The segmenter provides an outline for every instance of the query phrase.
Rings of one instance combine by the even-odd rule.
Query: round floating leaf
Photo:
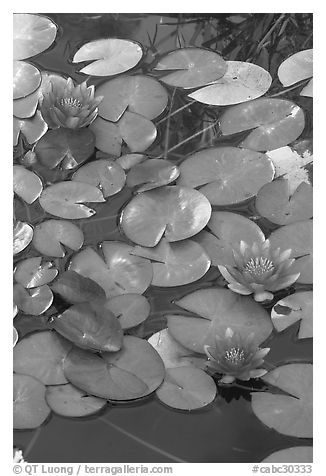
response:
[[[62,244],[75,251],[77,251],[83,245],[84,237],[82,230],[74,224],[65,220],[57,220],[51,219],[43,222],[35,227],[33,241],[33,245],[41,254],[61,258],[65,256],[65,251],[61,244]]]
[[[134,166],[142,162],[147,159],[147,156],[143,154],[133,153],[135,154],[126,154],[119,157],[116,161],[124,170],[128,170],[132,168]]]
[[[164,380],[162,384],[156,392],[156,394],[160,401],[173,408],[184,410],[193,410],[205,407],[214,400],[217,392],[216,385],[213,379],[202,370],[194,367],[183,367],[167,368]]]
[[[100,410],[107,404],[107,400],[92,396],[68,383],[64,385],[49,386],[47,387],[45,397],[48,405],[55,413],[67,417],[84,417],[96,413]]]
[[[36,287],[41,286],[50,282],[57,276],[58,270],[54,267],[54,263],[47,261],[43,261],[43,258],[41,256],[37,257],[28,258],[18,263],[15,269],[14,273],[14,277],[17,283],[19,283],[26,288],[32,288]]]
[[[108,309],[118,318],[123,330],[134,327],[146,320],[150,313],[150,306],[149,302],[145,296],[138,294],[131,293],[131,294],[118,295],[108,300],[107,301],[104,306]]]
[[[180,164],[180,178],[177,180],[179,185],[187,186],[192,188],[199,187],[200,192],[206,196],[212,205],[223,205],[236,204],[246,200],[256,195],[259,189],[266,183],[272,181],[274,174],[274,168],[270,159],[264,154],[252,150],[242,149],[235,147],[212,147],[193,154]]]
[[[114,38],[96,40],[85,44],[74,54],[73,62],[76,63],[95,60],[90,64],[81,69],[80,72],[88,75],[99,76],[110,76],[126,72],[138,64],[142,57],[143,53],[141,46],[137,43],[130,40]]]
[[[166,186],[158,189],[141,193],[131,200],[124,209],[121,216],[121,226],[123,231],[129,239],[140,245],[152,247],[156,245],[163,236],[170,242],[182,240],[190,237],[196,234],[206,226],[211,214],[211,205],[205,196],[198,191],[184,187],[178,186]]]
[[[192,317],[180,314],[167,315],[169,333],[182,345],[195,352],[204,353],[204,345],[214,345],[215,334],[224,335],[227,328],[229,327],[243,335],[247,335],[254,332],[254,337],[255,343],[260,344],[270,335],[273,327],[268,314],[261,306],[249,297],[240,296],[226,289],[220,288],[213,289],[201,289],[189,294],[183,298],[175,302],[180,307],[195,314],[198,317]]]
[[[227,69],[227,65],[223,58],[213,51],[200,48],[189,47],[191,48],[181,48],[171,52],[159,60],[154,70],[159,71],[170,72],[159,79],[170,86],[180,87],[188,89],[205,85],[214,81],[222,77],[225,73]]]
[[[98,352],[116,352],[121,348],[123,336],[123,332],[119,321],[114,314],[103,306],[94,302],[84,302],[72,306],[65,311],[60,315],[54,317],[53,322],[55,330],[78,346],[79,347]]]
[[[210,266],[210,260],[201,245],[189,239],[174,243],[169,243],[166,238],[162,238],[158,245],[154,248],[145,248],[136,246],[132,253],[152,260],[153,270],[153,279],[151,284],[155,286],[170,287],[184,285],[195,281],[201,278],[208,270]]]
[[[34,92],[39,86],[41,82],[41,74],[39,70],[33,65],[29,63],[22,61],[13,61],[13,99],[17,99],[25,97]]]
[[[131,336],[124,336],[123,349],[114,353],[104,353],[100,356],[81,350],[73,349],[65,360],[64,365],[65,374],[68,380],[79,388],[92,395],[111,400],[129,400],[139,398],[150,394],[161,384],[164,376],[164,366],[162,360],[154,349],[147,341]]]
[[[33,228],[28,224],[24,222],[18,221],[17,221],[13,229],[13,254],[15,255],[17,254],[26,248],[32,240],[33,238]]]
[[[52,44],[55,39],[57,31],[56,25],[47,17],[33,14],[14,14],[13,21],[13,35],[14,39],[13,48],[13,57],[17,60],[25,59],[38,54],[44,51]]]
[[[282,62],[278,69],[278,76],[281,83],[286,87],[296,83],[302,80],[307,79],[313,76],[313,49],[306,50],[300,51],[292,55]]]
[[[72,270],[68,270],[60,275],[57,281],[52,286],[52,290],[60,295],[67,301],[73,304],[78,303],[87,303],[91,301],[100,301],[104,302],[106,298],[103,288],[94,281],[79,274]]]
[[[43,185],[41,180],[35,173],[30,171],[23,166],[19,165],[15,165],[13,168],[13,186],[14,192],[29,204],[33,203],[37,199],[41,193],[43,189]]]
[[[301,90],[300,95],[303,96],[309,97],[313,97],[313,79],[311,79],[305,87]]]
[[[303,220],[310,219],[313,215],[313,191],[312,186],[304,182],[300,184],[293,194],[290,193],[288,180],[284,179],[280,179],[264,185],[258,192],[255,204],[257,210],[260,215],[268,219],[273,223],[284,225]]]
[[[26,314],[37,316],[45,312],[51,305],[53,301],[53,296],[52,292],[48,286],[46,285],[34,288],[28,291],[20,284],[15,284],[13,290],[14,300],[18,308]]]
[[[99,106],[99,115],[104,119],[114,122],[118,121],[126,110],[133,112],[152,120],[164,111],[168,102],[168,94],[164,87],[155,79],[148,76],[139,75],[133,76],[122,76],[106,82],[100,85],[96,90],[97,95],[104,97]]]
[[[13,325],[13,346],[14,348],[17,343],[19,339],[19,336],[17,331],[15,327]]]
[[[45,400],[46,387],[39,381],[27,375],[15,374],[14,373],[13,378],[14,387],[13,394],[14,401],[13,406],[14,413],[13,418],[13,425],[14,429],[31,429],[36,428],[42,424],[48,417],[51,411]]]
[[[30,334],[22,339],[16,346],[13,352],[13,368],[15,372],[31,376],[39,380],[45,385],[55,385],[62,384],[67,382],[63,372],[63,361],[73,345],[61,337],[55,331],[43,331]]]
[[[92,279],[100,285],[105,291],[108,298],[123,294],[135,293],[142,294],[148,287],[152,280],[153,272],[152,265],[149,260],[136,256],[131,255],[133,247],[125,243],[117,241],[104,241],[101,246],[104,256],[105,261],[90,247],[85,248],[79,253],[73,257],[70,266],[71,269],[84,276]]]
[[[122,168],[118,163],[108,159],[100,159],[102,160],[97,160],[83,166],[76,171],[71,179],[74,181],[87,183],[100,188],[105,198],[113,195],[119,192],[123,188],[126,179],[124,170]]]
[[[40,111],[36,111],[36,113],[33,117],[25,119],[19,119],[15,117],[13,119],[13,145],[16,146],[18,142],[18,138],[20,133],[24,135],[29,144],[33,144],[41,138],[46,132],[48,128],[47,123],[43,119]]]
[[[266,425],[282,434],[303,438],[310,438],[313,436],[312,429],[313,422],[312,413],[313,369],[311,364],[303,364],[296,363],[285,365],[278,367],[263,377],[264,381],[290,394],[292,396],[265,392],[258,392],[252,393],[252,408],[255,415]]]
[[[53,169],[60,164],[64,170],[76,168],[79,165],[85,161],[93,154],[95,146],[95,136],[88,128],[74,129],[59,128],[54,130],[48,130],[44,136],[39,140],[35,148],[35,151],[40,162],[48,168]]]
[[[238,61],[226,61],[227,69],[225,74],[212,84],[196,91],[189,95],[190,98],[205,104],[225,106],[223,105],[237,104],[255,99],[266,93],[271,86],[272,78],[268,71],[255,64]]]
[[[94,215],[97,212],[87,206],[82,204],[82,202],[105,202],[102,192],[96,187],[89,184],[77,182],[68,181],[53,184],[44,189],[39,199],[40,204],[45,211],[53,215],[69,219],[76,219],[87,218]]]
[[[38,104],[40,93],[40,88],[39,88],[31,94],[26,97],[13,100],[13,114],[16,118],[23,119],[29,118],[35,115]]]
[[[313,251],[313,220],[306,220],[283,226],[272,232],[269,239],[273,248],[281,247],[281,250],[292,249],[291,258],[297,258],[291,269],[291,273],[301,273],[297,281],[299,283],[313,283],[313,259],[312,255]]]
[[[308,463],[313,462],[313,446],[296,446],[293,447],[274,452],[267,457],[262,460],[262,463]]]
[[[300,320],[300,327],[298,335],[298,339],[313,337],[313,295],[312,291],[307,291],[305,292],[298,292],[284,298],[277,302],[273,307],[271,313],[272,321],[276,330],[280,332],[299,320]]]
[[[131,187],[140,186],[137,191],[141,192],[153,189],[165,185],[167,185],[177,179],[180,173],[179,168],[171,162],[163,159],[150,159],[144,161],[139,164],[132,166],[127,176],[127,186]]]
[[[245,217],[236,213],[220,211],[218,212],[212,212],[211,218],[207,225],[212,233],[203,230],[193,238],[196,241],[203,247],[212,261],[212,265],[216,266],[221,265],[225,266],[234,264],[233,249],[239,246],[241,240],[246,242],[250,247],[254,242],[263,242],[265,238],[264,234],[257,224]]]

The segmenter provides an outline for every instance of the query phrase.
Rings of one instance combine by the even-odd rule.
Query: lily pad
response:
[[[41,193],[43,189],[43,185],[41,180],[34,172],[30,171],[23,166],[19,165],[15,165],[13,168],[13,186],[14,192],[29,204],[33,203],[37,199]]]
[[[63,362],[66,356],[72,347],[71,343],[66,340],[61,338],[55,331],[43,331],[30,334],[22,339],[16,346],[13,352],[13,368],[15,372],[31,376],[39,380],[45,385],[55,385],[62,384],[67,382],[63,372]]]
[[[131,254],[133,247],[125,243],[117,241],[104,241],[101,246],[105,261],[99,255],[96,251],[89,247],[84,248],[81,252],[74,256],[69,268],[84,276],[92,279],[96,282],[104,289],[108,298],[123,294],[135,293],[142,294],[148,287],[151,284],[153,273],[152,265],[149,260],[135,256]]]
[[[51,169],[55,169],[60,163],[63,170],[68,170],[75,168],[79,165],[84,162],[93,154],[95,146],[95,136],[88,128],[74,129],[59,128],[54,130],[48,130],[38,142],[35,148],[35,153],[42,164]]]
[[[20,284],[15,284],[13,288],[13,292],[14,300],[17,305],[18,309],[22,310],[25,314],[29,314],[35,316],[41,315],[43,313],[50,307],[53,301],[53,295],[51,289],[46,285],[34,288],[28,291]]]
[[[65,256],[65,250],[62,245],[76,251],[82,247],[84,240],[84,236],[82,230],[77,225],[65,220],[57,220],[51,219],[43,222],[36,226],[35,228],[33,240],[33,245],[38,251],[44,255],[61,258]]]
[[[301,90],[300,95],[302,96],[309,97],[313,97],[313,79],[311,79],[305,87]]]
[[[186,186],[197,189],[206,196],[212,205],[223,205],[236,204],[244,201],[256,195],[259,189],[266,183],[272,181],[274,174],[274,168],[270,159],[264,154],[251,150],[234,147],[213,147],[205,149],[190,156],[180,164],[180,177],[178,180],[178,185]]]
[[[14,271],[14,277],[17,283],[19,283],[26,288],[33,288],[47,284],[53,280],[57,276],[58,272],[53,263],[49,261],[45,261],[41,256],[37,257],[28,258],[18,263]]]
[[[263,463],[308,463],[313,462],[313,446],[296,446],[294,447],[288,448],[274,452],[267,457],[262,460]]]
[[[196,91],[189,95],[190,98],[205,104],[222,106],[241,103],[255,99],[266,93],[269,89],[272,82],[272,78],[268,71],[258,65],[246,62],[238,61],[226,61],[227,69],[225,74],[210,85]]]
[[[282,434],[302,438],[310,438],[313,436],[312,429],[313,423],[312,412],[313,370],[311,364],[305,364],[295,363],[281,366],[273,370],[263,377],[264,381],[290,394],[291,395],[278,394],[266,392],[258,392],[252,393],[252,408],[255,415],[266,425]]]
[[[126,171],[130,169],[134,166],[146,160],[147,160],[147,156],[143,154],[138,153],[135,153],[131,154],[125,154],[116,159],[116,162]]]
[[[83,417],[92,415],[102,409],[107,403],[107,400],[92,396],[68,383],[64,385],[48,386],[45,395],[46,401],[50,408],[57,414],[67,417]]]
[[[104,353],[100,356],[92,354],[86,351],[73,349],[65,360],[64,365],[65,374],[67,378],[71,383],[89,394],[110,400],[130,400],[139,398],[148,395],[157,389],[163,380],[165,372],[163,362],[157,353],[150,344],[144,340],[131,336],[124,336],[123,349],[114,353]]]
[[[298,82],[309,78],[313,76],[313,49],[308,49],[306,50],[300,51],[292,55],[282,62],[278,69],[278,76],[280,81],[285,87],[290,86]]]
[[[24,14],[14,14],[13,19],[13,57],[17,60],[25,59],[36,55],[48,49],[55,39],[57,32],[57,27],[50,19],[44,16],[33,14]]]
[[[33,144],[41,138],[45,134],[48,129],[48,125],[44,120],[40,112],[41,111],[37,111],[33,117],[25,119],[19,119],[15,117],[13,119],[13,144],[15,147],[18,143],[19,134],[22,132],[29,144]]]
[[[169,53],[158,61],[153,71],[161,71],[170,73],[160,77],[160,80],[171,86],[189,89],[205,85],[214,81],[222,77],[225,73],[227,69],[226,63],[222,57],[214,51],[201,48],[190,47],[188,48],[180,48]]]
[[[309,284],[313,282],[313,220],[305,220],[283,226],[272,232],[269,238],[272,247],[280,247],[281,250],[292,249],[291,258],[296,258],[295,262],[290,269],[293,274],[300,272],[300,276],[296,282]]]
[[[36,428],[42,424],[47,418],[51,411],[45,400],[46,387],[39,381],[27,375],[13,374],[13,381],[14,385],[13,396],[14,401],[13,406],[14,413],[13,418],[13,425],[14,429],[19,429],[23,430]]]
[[[160,401],[170,407],[185,410],[193,410],[205,407],[214,400],[217,392],[216,385],[213,379],[202,370],[194,367],[178,367],[166,369],[165,377],[163,382],[156,392],[156,395]]]
[[[80,70],[80,72],[88,75],[99,76],[111,76],[125,72],[136,66],[142,58],[143,54],[141,46],[136,42],[127,39],[111,38],[106,39],[100,39],[84,44],[75,54],[73,58],[73,62],[76,63],[95,60]]]
[[[17,99],[25,97],[34,92],[40,86],[41,80],[41,74],[39,70],[33,65],[24,61],[13,61],[13,99]]]
[[[177,179],[180,173],[180,171],[178,167],[170,161],[161,159],[149,159],[131,167],[127,176],[127,186],[132,187],[139,186],[136,192],[141,192],[153,189],[162,186],[167,185]]]
[[[17,221],[13,229],[13,254],[15,255],[19,253],[25,249],[33,239],[33,229],[28,223]]]
[[[196,234],[204,228],[209,220],[211,213],[211,205],[205,196],[198,191],[184,187],[178,186],[166,186],[157,189],[141,193],[131,200],[123,210],[120,221],[122,229],[128,238],[139,245],[151,247],[155,246],[163,236],[170,242],[182,240],[190,237]]]
[[[229,327],[243,335],[248,335],[254,331],[254,340],[257,345],[261,344],[271,334],[273,326],[268,314],[261,306],[249,297],[238,295],[226,289],[220,288],[198,290],[189,294],[175,302],[176,305],[192,313],[194,317],[182,313],[174,314],[167,314],[169,333],[183,346],[195,352],[204,353],[204,345],[214,345],[215,334],[224,335],[227,328]]]
[[[126,179],[124,170],[122,168],[118,163],[108,159],[102,159],[91,162],[85,165],[80,168],[73,174],[72,179],[74,181],[86,183],[100,188],[105,198],[113,195],[119,192],[123,188]]]
[[[31,118],[36,112],[38,104],[40,93],[40,87],[38,89],[24,98],[16,99],[13,102],[13,114],[16,118],[21,119]]]
[[[104,119],[114,122],[118,121],[126,110],[136,113],[151,120],[160,115],[165,109],[168,103],[168,94],[164,87],[155,79],[151,77],[143,75],[136,75],[132,76],[122,76],[103,83],[96,89],[97,95],[104,97],[99,106],[99,115]]]
[[[19,339],[19,336],[16,328],[13,325],[13,347],[15,347]]]
[[[52,286],[53,291],[61,295],[61,297],[72,304],[81,303],[87,303],[94,301],[104,302],[106,298],[103,288],[94,281],[79,274],[72,270],[68,270],[60,275],[60,276]]]
[[[96,211],[83,204],[83,202],[105,202],[102,192],[96,187],[92,185],[84,183],[69,181],[52,184],[44,189],[39,199],[40,204],[45,211],[55,216],[70,219],[76,219],[87,218],[94,215]]]
[[[280,332],[292,325],[294,323],[300,320],[300,327],[298,335],[298,339],[313,337],[313,295],[312,291],[307,291],[305,292],[297,292],[278,301],[273,307],[271,313],[272,322],[277,331]]]
[[[292,194],[289,189],[289,182],[285,179],[280,179],[264,185],[258,192],[255,204],[258,213],[272,222],[281,225],[285,225],[299,221],[309,219],[313,216],[313,191],[312,186],[303,181]]]
[[[108,309],[118,318],[123,330],[128,329],[134,327],[138,325],[147,319],[150,313],[150,306],[149,302],[145,296],[139,294],[131,293],[129,294],[119,295],[107,300],[104,307]]]

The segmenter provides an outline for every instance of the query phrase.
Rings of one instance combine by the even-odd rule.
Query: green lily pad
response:
[[[313,220],[305,220],[283,226],[272,232],[269,238],[272,247],[280,247],[281,250],[292,249],[291,258],[296,258],[295,262],[290,269],[293,274],[300,272],[300,275],[296,282],[309,284],[313,282]]]
[[[93,154],[95,146],[95,136],[88,128],[74,129],[59,128],[54,130],[48,130],[38,142],[35,147],[35,151],[40,162],[48,168],[53,169],[61,164],[62,169],[67,170],[75,168],[79,165],[84,162]]]
[[[51,411],[45,400],[46,387],[39,381],[27,375],[15,374],[14,373],[13,380],[14,385],[13,396],[14,401],[13,406],[14,413],[13,418],[13,425],[14,429],[31,429],[36,428],[42,424],[47,418]]]
[[[15,255],[19,253],[25,249],[29,245],[33,238],[33,229],[28,223],[17,221],[13,229],[13,254]]]
[[[13,61],[13,99],[17,99],[25,97],[34,92],[40,86],[41,80],[41,74],[39,70],[33,65],[24,61]]]
[[[142,58],[143,54],[141,46],[136,42],[127,39],[111,38],[101,39],[84,44],[75,54],[73,58],[73,63],[96,60],[79,70],[86,75],[101,76],[111,76],[125,72],[136,66]]]
[[[87,303],[91,301],[100,301],[104,302],[106,298],[103,288],[94,281],[77,273],[72,270],[68,270],[60,275],[56,282],[52,286],[53,291],[61,295],[61,297],[72,304],[81,303]]]
[[[131,154],[125,154],[116,159],[116,161],[123,169],[127,171],[133,167],[134,166],[146,160],[147,160],[147,156],[143,154],[137,153],[133,153]]]
[[[17,305],[18,309],[22,310],[25,314],[29,314],[35,316],[41,315],[43,313],[50,307],[53,301],[53,295],[51,289],[46,285],[34,288],[30,290],[25,289],[21,284],[15,284],[13,288],[13,292],[14,300]]]
[[[116,296],[108,300],[103,306],[108,309],[118,318],[123,330],[128,329],[134,327],[138,325],[147,319],[150,313],[150,306],[149,302],[146,297],[140,294],[131,293]]]
[[[57,276],[58,272],[53,263],[49,261],[45,261],[41,256],[36,257],[28,258],[18,263],[14,271],[14,277],[16,282],[19,283],[26,288],[33,288],[47,284],[53,280]]]
[[[313,97],[313,79],[311,79],[305,87],[301,90],[300,95],[302,96],[309,97]]]
[[[55,39],[57,32],[57,27],[50,19],[44,16],[33,14],[19,14],[15,13],[13,17],[13,57],[17,60],[25,59],[36,55],[48,49]]]
[[[151,77],[143,75],[136,75],[132,76],[124,76],[116,78],[101,84],[96,90],[97,95],[104,97],[99,106],[99,115],[104,119],[114,122],[118,121],[126,110],[136,113],[151,120],[160,115],[165,109],[168,103],[168,94],[164,87],[155,79]]]
[[[299,320],[300,322],[300,327],[298,335],[298,339],[313,337],[313,295],[312,291],[307,291],[305,292],[297,292],[278,301],[273,307],[271,313],[272,321],[277,331],[280,332],[287,328]]]
[[[282,434],[302,438],[310,438],[313,436],[312,429],[313,424],[312,411],[313,371],[311,364],[305,364],[295,363],[285,365],[278,367],[267,374],[263,378],[264,381],[290,394],[292,396],[265,392],[258,392],[252,393],[252,409],[254,413],[264,424]]]
[[[182,240],[190,237],[196,234],[204,228],[209,220],[211,213],[211,205],[205,196],[196,190],[191,189],[179,186],[166,186],[153,190],[144,192],[138,195],[130,201],[124,209],[121,216],[120,223],[123,231],[129,239],[138,244],[144,246],[152,247],[156,245],[163,236],[170,242]]]
[[[139,398],[148,395],[157,389],[163,380],[165,372],[163,362],[157,353],[150,344],[144,340],[131,336],[125,336],[122,349],[114,353],[104,353],[100,356],[92,354],[86,351],[73,349],[65,360],[64,365],[65,374],[67,378],[71,383],[89,394],[110,400],[130,400]]]
[[[96,211],[83,204],[83,202],[105,202],[102,192],[96,187],[89,184],[78,182],[68,181],[64,182],[56,183],[45,188],[39,198],[40,204],[45,211],[55,216],[68,219],[76,219],[87,218],[94,215]]]
[[[33,240],[33,245],[38,251],[44,255],[61,258],[65,256],[65,250],[62,245],[76,251],[82,247],[84,240],[84,236],[82,230],[74,224],[65,220],[57,220],[51,219],[43,222],[36,226],[35,228]]]
[[[306,49],[298,52],[292,55],[283,61],[280,65],[278,69],[278,76],[280,81],[285,87],[290,86],[298,82],[309,78],[313,76],[313,49]]]
[[[162,186],[167,185],[177,179],[180,173],[179,169],[176,165],[169,161],[161,159],[149,159],[131,167],[127,176],[127,186],[132,187],[139,186],[136,192],[142,192]]]
[[[148,287],[151,284],[153,273],[152,265],[149,260],[135,256],[131,254],[133,247],[125,243],[117,241],[105,241],[100,245],[104,256],[104,260],[94,249],[87,247],[73,257],[69,268],[84,276],[92,279],[96,282],[105,290],[107,298],[111,298],[118,295],[133,293],[142,294]]]
[[[168,322],[169,333],[183,346],[195,352],[204,353],[204,345],[214,345],[214,339],[216,334],[223,335],[228,327],[244,335],[248,335],[253,332],[255,341],[258,345],[265,341],[272,331],[273,327],[268,313],[257,303],[249,297],[241,296],[226,289],[220,288],[198,290],[189,294],[174,303],[182,308],[190,312],[197,317],[193,317],[179,313],[166,315]]]
[[[45,134],[48,129],[48,125],[44,120],[40,112],[41,111],[37,111],[33,117],[25,119],[19,119],[15,117],[13,119],[13,144],[15,147],[18,143],[18,139],[20,132],[24,135],[29,144],[33,144],[41,138]]]
[[[100,159],[87,164],[78,169],[72,176],[72,180],[74,181],[86,183],[100,188],[105,198],[106,198],[115,194],[122,190],[126,180],[125,172],[119,164],[109,159]]]
[[[205,407],[214,400],[217,392],[216,385],[213,379],[202,370],[194,367],[183,367],[170,368],[166,369],[165,377],[163,382],[156,392],[156,395],[161,402],[173,408],[184,410],[193,410]]]
[[[296,446],[294,447],[288,448],[274,452],[267,457],[262,460],[262,463],[308,463],[313,462],[313,446]]]
[[[274,174],[274,168],[270,159],[264,154],[252,150],[242,149],[235,147],[213,147],[205,149],[190,156],[180,164],[180,177],[178,180],[178,185],[196,188],[207,197],[212,205],[227,205],[240,203],[256,195],[259,189],[266,183],[272,181]]]
[[[45,395],[46,401],[50,408],[57,414],[67,417],[83,417],[92,415],[102,409],[107,403],[107,400],[92,396],[68,383],[64,385],[48,386]]]
[[[189,95],[190,98],[205,104],[222,106],[241,103],[253,100],[265,94],[269,89],[272,82],[272,78],[268,71],[258,65],[251,63],[239,61],[226,61],[227,68],[226,73],[221,77],[209,85],[196,91]]]
[[[71,343],[64,339],[53,331],[43,331],[30,334],[22,339],[16,346],[13,352],[13,368],[15,372],[31,376],[37,379],[45,385],[55,385],[62,384],[67,382],[63,372],[63,362],[66,356],[72,347]]]
[[[75,304],[61,314],[54,317],[52,322],[56,331],[79,347],[98,352],[116,352],[121,348],[123,336],[123,332],[119,321],[110,310],[106,309],[103,305],[92,302]]]
[[[227,68],[226,63],[222,57],[214,51],[201,48],[190,47],[188,48],[180,48],[169,53],[158,61],[153,71],[161,71],[170,73],[160,77],[160,80],[171,86],[189,89],[205,85],[214,81],[222,77],[225,73]]]
[[[37,90],[25,97],[18,99],[13,100],[13,114],[16,118],[20,119],[24,119],[33,117],[36,112],[39,100],[40,92],[40,87]]]
[[[33,203],[37,199],[41,193],[43,189],[43,185],[41,180],[34,172],[30,171],[23,166],[19,165],[15,165],[13,168],[13,186],[14,192],[29,204]]]

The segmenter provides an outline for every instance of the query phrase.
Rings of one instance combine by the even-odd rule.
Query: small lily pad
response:
[[[13,231],[13,254],[15,255],[19,253],[25,249],[33,239],[33,229],[28,223],[17,221],[14,226]]]
[[[296,446],[294,447],[288,448],[274,452],[267,457],[262,460],[262,463],[313,463],[313,446]]]
[[[43,261],[43,259],[40,255],[39,257],[28,258],[18,263],[14,271],[14,277],[17,283],[19,283],[26,288],[33,288],[47,284],[53,280],[57,276],[58,272],[53,263],[49,261]]]
[[[278,76],[280,81],[285,87],[290,86],[298,82],[309,78],[313,76],[313,49],[306,49],[298,52],[292,55],[283,61],[280,65],[278,69]]]
[[[33,65],[24,61],[13,61],[13,99],[17,99],[25,97],[32,93],[40,86],[41,80],[41,74],[39,70]]]
[[[30,171],[23,166],[19,165],[15,165],[13,168],[13,177],[14,181],[13,186],[14,192],[23,199],[26,203],[30,204],[34,202],[38,198],[41,193],[43,189],[43,185],[41,180],[34,172]]]
[[[307,291],[305,292],[297,292],[278,301],[273,307],[271,313],[272,322],[277,331],[280,332],[292,325],[294,323],[300,320],[300,327],[298,335],[298,339],[313,337],[313,295],[312,291]]]
[[[149,302],[146,297],[140,294],[131,293],[116,296],[108,300],[105,304],[105,308],[109,309],[114,315],[118,318],[123,330],[128,329],[134,327],[138,325],[147,319],[150,313],[150,306]]]
[[[25,59],[36,55],[48,49],[55,39],[57,32],[57,27],[50,19],[44,16],[34,14],[16,13],[13,17],[13,37],[14,41],[13,46],[13,57],[17,60]]]
[[[305,87],[301,90],[300,95],[302,96],[309,97],[313,97],[313,79],[311,79]]]
[[[13,102],[13,114],[16,118],[20,119],[24,119],[33,117],[36,112],[39,100],[40,92],[40,87],[37,90],[27,96],[23,98],[15,99]]]
[[[105,198],[113,195],[119,192],[123,188],[126,179],[124,170],[122,168],[118,163],[108,159],[100,159],[87,164],[77,170],[72,177],[73,182],[74,181],[86,183],[100,188]]]
[[[48,125],[44,120],[40,112],[41,111],[37,111],[33,117],[25,119],[19,119],[15,117],[13,119],[13,144],[15,147],[18,143],[18,139],[20,132],[24,135],[29,144],[33,144],[41,138],[45,134],[48,129]]]
[[[77,273],[72,270],[68,270],[60,275],[60,276],[52,286],[53,291],[61,295],[61,297],[72,304],[81,303],[88,303],[91,301],[98,301],[104,302],[106,298],[103,288],[94,281]]]
[[[141,192],[153,189],[162,186],[167,185],[177,179],[180,173],[180,171],[178,167],[170,161],[161,159],[149,159],[131,167],[127,176],[127,186],[132,187],[138,186],[137,192]]]
[[[84,237],[82,230],[74,224],[65,220],[57,220],[51,219],[43,222],[35,227],[33,241],[33,245],[38,251],[44,255],[62,258],[65,256],[65,251],[62,245],[64,245],[73,250],[76,251],[83,245]]]
[[[13,425],[14,429],[19,429],[23,430],[36,428],[42,424],[47,418],[51,411],[45,400],[46,387],[38,380],[27,375],[14,374],[13,379],[14,384],[13,397],[14,401],[13,406],[14,413],[13,418]]]
[[[69,383],[64,385],[48,386],[45,395],[46,401],[50,408],[57,414],[67,417],[83,417],[92,415],[102,409],[108,402],[104,399],[103,399],[89,395],[86,392],[75,387]]]
[[[50,307],[53,301],[53,295],[51,289],[46,285],[34,288],[30,290],[25,289],[21,284],[15,284],[13,288],[13,292],[14,300],[17,305],[18,309],[22,310],[25,314],[29,314],[35,316],[41,315],[43,313]]]

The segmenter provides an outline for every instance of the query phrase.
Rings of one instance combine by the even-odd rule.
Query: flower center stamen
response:
[[[69,97],[65,97],[60,99],[60,105],[68,109],[74,110],[75,109],[80,109],[84,106],[83,105],[77,98]]]
[[[246,264],[244,268],[244,271],[246,271],[253,275],[258,276],[262,276],[266,273],[274,269],[275,268],[273,262],[267,258],[259,257],[255,257],[257,258],[251,258]]]
[[[245,354],[244,350],[239,348],[240,347],[233,347],[230,349],[225,351],[225,353],[224,358],[231,364],[237,366],[237,365],[241,365],[245,359]]]

